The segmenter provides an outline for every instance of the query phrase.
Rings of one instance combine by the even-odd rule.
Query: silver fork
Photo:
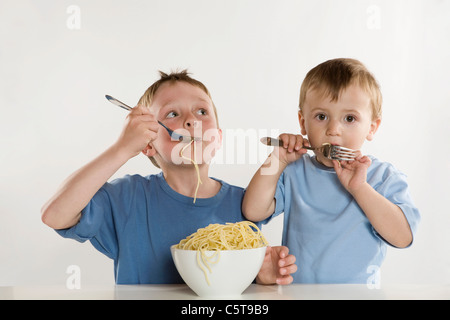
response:
[[[326,157],[333,160],[339,160],[350,161],[355,159],[357,150],[355,150],[339,146],[332,145],[329,143],[325,143],[320,147],[314,147],[302,146],[302,148],[306,149],[320,152]],[[264,137],[260,139],[262,143],[269,146],[283,146],[283,142],[281,140],[269,137]]]
[[[202,139],[198,137],[196,137],[184,136],[180,134],[177,133],[169,128],[160,121],[158,119],[158,122],[161,126],[165,128],[173,140],[177,140],[180,141],[184,140],[189,141],[193,140],[195,141],[199,141]],[[112,103],[126,110],[130,111],[132,108],[124,103],[120,101],[109,95],[105,95],[106,99]]]

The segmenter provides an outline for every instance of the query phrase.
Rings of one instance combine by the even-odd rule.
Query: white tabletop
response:
[[[312,299],[316,300],[325,299],[329,300],[338,299],[359,299],[370,300],[377,299],[381,300],[392,299],[450,299],[450,285],[416,285],[410,284],[388,285],[371,289],[364,285],[350,285],[294,284],[286,286],[267,286],[252,284],[241,296],[225,297],[223,299],[244,300],[307,300]],[[69,299],[73,300],[80,299],[87,300],[94,299],[111,300],[115,299],[124,300],[130,299],[171,300],[201,300],[198,296],[185,285],[105,285],[101,286],[83,286],[79,289],[69,289],[64,286],[16,286],[0,287],[0,300],[7,299],[11,300],[16,299]]]

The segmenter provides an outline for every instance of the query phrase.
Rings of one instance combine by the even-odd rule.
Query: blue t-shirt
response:
[[[289,247],[290,253],[296,256],[297,271],[293,276],[295,283],[368,283],[369,278],[380,268],[386,253],[386,242],[374,229],[367,218],[354,199],[341,184],[333,168],[328,168],[317,162],[316,157],[305,154],[299,160],[288,165],[280,177],[275,195],[276,205],[274,216],[284,212],[284,227],[282,240],[283,244]],[[376,191],[401,208],[408,222],[414,238],[420,217],[419,212],[412,202],[405,176],[391,165],[370,157],[372,161],[367,173],[367,181]]]
[[[246,219],[242,216],[241,205],[244,192],[243,188],[230,185],[220,180],[221,188],[217,194],[210,198],[198,198],[193,204],[193,198],[184,196],[176,192],[167,184],[162,173],[145,177],[138,175],[129,175],[105,184],[95,195],[83,211],[80,221],[73,227],[57,231],[61,236],[82,242],[89,240],[97,250],[114,260],[114,273],[117,284],[131,284],[184,283],[178,273],[171,257],[170,247],[199,229],[213,223],[239,222]]]

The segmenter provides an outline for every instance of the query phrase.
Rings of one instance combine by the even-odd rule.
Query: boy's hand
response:
[[[293,255],[289,254],[289,249],[284,246],[277,246],[273,247],[267,246],[266,252],[263,264],[257,276],[256,282],[260,284],[280,284],[284,285],[289,284],[294,280],[290,274],[297,272],[297,267],[295,263],[296,259]]]
[[[286,165],[299,159],[299,158],[308,151],[301,146],[305,145],[309,145],[309,142],[300,135],[288,134],[281,134],[278,139],[283,142],[283,146],[275,149],[274,154],[280,161]]]
[[[352,195],[354,191],[356,191],[366,182],[367,174],[367,169],[371,166],[371,161],[369,157],[358,154],[354,161],[341,161],[333,160],[334,168],[341,183]]]
[[[157,138],[157,134],[159,127],[156,117],[153,115],[147,107],[138,105],[131,110],[126,119],[124,127],[120,136],[116,143],[117,146],[122,150],[131,158],[139,154],[146,146]]]

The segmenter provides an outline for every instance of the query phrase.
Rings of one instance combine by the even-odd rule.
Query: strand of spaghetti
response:
[[[200,261],[200,256],[203,256],[204,253],[203,252],[199,250],[196,255],[197,257],[197,263],[203,272],[205,276],[206,280],[208,284],[209,286],[210,284],[210,283],[208,275],[205,268],[202,265]]]
[[[195,190],[193,203],[195,203],[196,202],[197,194],[200,184],[202,184],[202,182],[200,176],[199,168],[195,158],[196,158],[196,145],[194,140],[191,140],[190,143],[183,147],[180,152],[180,156],[184,159],[189,160],[194,166],[196,170],[197,176],[197,185]],[[193,144],[194,150],[194,157],[189,158],[184,156],[183,154],[184,152],[191,144]]]

